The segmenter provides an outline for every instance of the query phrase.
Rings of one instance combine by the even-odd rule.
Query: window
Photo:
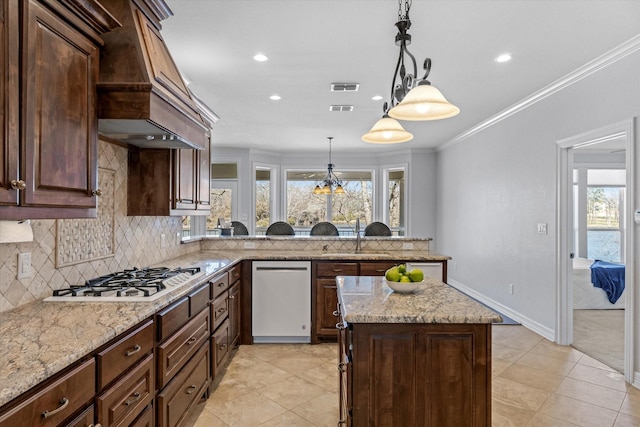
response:
[[[576,247],[580,255],[592,260],[597,259],[612,262],[624,262],[624,231],[625,227],[624,218],[625,189],[626,173],[624,169],[595,169],[581,168],[574,170],[574,194],[575,206],[574,213]]]
[[[385,202],[385,220],[391,229],[394,235],[405,236],[405,170],[402,168],[385,170],[385,181],[386,185]]]
[[[212,163],[211,168],[211,210],[206,222],[206,235],[218,234],[217,224],[219,218],[223,218],[228,221],[234,218],[235,210],[235,206],[237,206],[237,180],[238,176],[237,167],[237,163]]]
[[[313,195],[313,188],[326,177],[326,171],[287,171],[286,196],[286,221],[296,228],[296,234],[307,234],[312,226],[316,223],[326,221],[334,223],[338,227],[341,236],[353,234],[356,219],[359,217],[363,226],[372,221],[373,203],[373,171],[344,171],[336,172],[337,177],[342,180],[345,194],[341,195]]]
[[[270,169],[258,167],[255,170],[255,226],[256,234],[264,234],[267,228],[272,221],[271,208],[272,203],[271,186],[271,182],[272,174]]]

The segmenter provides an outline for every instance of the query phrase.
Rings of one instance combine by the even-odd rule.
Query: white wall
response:
[[[636,51],[493,125],[454,144],[445,144],[438,154],[438,234],[438,251],[453,257],[449,270],[449,276],[454,284],[483,296],[487,300],[514,312],[528,326],[553,339],[556,329],[556,193],[556,141],[640,115],[640,52]],[[536,223],[548,223],[548,235],[536,233]],[[514,295],[508,293],[509,283],[514,284]],[[636,253],[640,253],[636,242]]]

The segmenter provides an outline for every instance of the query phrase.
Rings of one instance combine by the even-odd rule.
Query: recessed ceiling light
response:
[[[504,53],[495,58],[495,61],[501,63],[507,62],[511,60],[511,58],[512,58],[510,53]]]
[[[383,99],[384,98],[380,95],[376,95],[371,98],[371,99],[375,101],[378,101]]]
[[[272,100],[280,100],[281,98],[282,97],[276,94],[273,95],[271,95],[270,98]]]
[[[254,54],[253,59],[256,61],[260,62],[264,62],[268,60],[268,57],[265,55],[261,53],[259,53],[255,55]]]

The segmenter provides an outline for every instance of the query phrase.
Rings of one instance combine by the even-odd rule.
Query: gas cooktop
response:
[[[157,267],[153,268],[136,268],[125,270],[88,280],[83,285],[75,285],[54,291],[52,296],[45,299],[45,301],[114,302],[126,302],[153,301],[182,286],[193,283],[205,273],[201,273],[199,267],[179,268],[170,269],[166,267]]]

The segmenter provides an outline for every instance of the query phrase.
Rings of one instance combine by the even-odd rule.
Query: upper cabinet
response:
[[[50,0],[0,0],[0,44],[0,94],[2,98],[0,109],[0,218],[5,219],[46,218],[79,218],[96,216],[96,196],[100,194],[97,184],[97,103],[96,86],[99,69],[99,49],[102,42],[100,35],[118,26],[118,22],[97,1],[61,2]]]

